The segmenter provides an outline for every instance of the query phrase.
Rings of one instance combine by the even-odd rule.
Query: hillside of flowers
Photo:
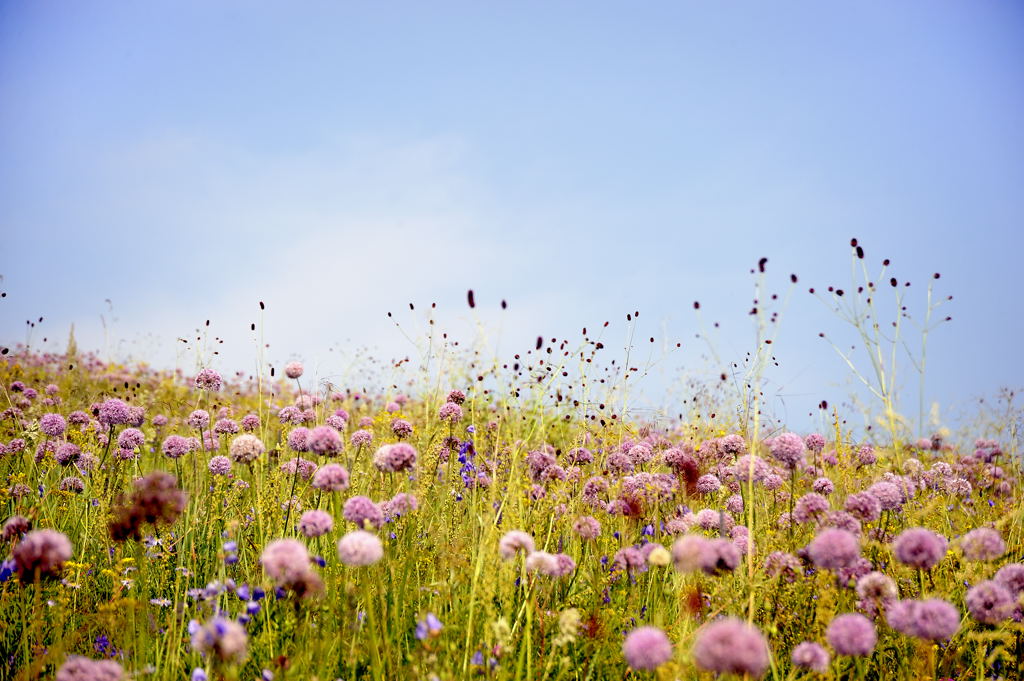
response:
[[[728,426],[711,419],[652,424],[628,418],[578,418],[565,402],[533,399],[527,390],[483,390],[471,375],[428,390],[363,392],[317,382],[297,361],[266,377],[223,376],[212,368],[178,373],[104,363],[92,355],[36,353],[20,348],[0,360],[0,560],[0,678],[75,681],[419,679],[976,679],[1024,677],[1024,518],[1019,455],[1011,441],[935,437],[908,442],[862,440],[836,417],[825,433]]]

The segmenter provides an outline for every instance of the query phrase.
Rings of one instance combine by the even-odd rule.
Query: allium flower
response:
[[[440,408],[438,416],[440,420],[454,424],[458,423],[463,418],[463,412],[461,407],[457,404],[453,402],[448,402]]]
[[[84,483],[81,478],[74,476],[70,476],[63,478],[59,484],[58,488],[62,491],[78,494],[84,491]]]
[[[64,534],[52,529],[41,529],[27,533],[12,551],[12,557],[15,562],[15,569],[23,583],[35,582],[37,578],[44,579],[57,576],[65,563],[72,557],[72,544]]]
[[[795,667],[806,669],[819,673],[824,673],[828,671],[831,658],[830,654],[820,645],[813,642],[806,641],[797,645],[793,650],[791,656],[791,661]]]
[[[184,510],[186,503],[186,495],[177,485],[177,480],[173,475],[160,471],[156,471],[135,481],[135,489],[128,500],[120,499],[113,511],[113,517],[110,521],[108,527],[111,537],[116,541],[123,541],[129,538],[141,539],[141,527],[146,524],[173,524]]]
[[[217,420],[213,428],[214,432],[220,434],[233,434],[239,432],[239,425],[234,421],[227,418],[222,418]]]
[[[866,491],[878,499],[882,510],[895,510],[900,508],[903,503],[903,495],[899,487],[894,483],[885,481],[881,481],[870,486]]]
[[[942,536],[924,528],[917,527],[906,530],[899,535],[892,544],[895,556],[899,561],[909,566],[922,569],[929,569],[935,566],[946,554],[948,547],[948,541]]]
[[[309,431],[306,427],[299,426],[291,430],[287,436],[287,443],[290,448],[297,452],[308,451],[308,443]]]
[[[135,428],[126,428],[118,435],[118,444],[119,448],[132,450],[144,444],[145,438],[142,432]]]
[[[313,474],[312,487],[326,491],[337,492],[347,489],[349,485],[349,475],[346,469],[339,464],[333,463],[327,463]]]
[[[812,433],[805,437],[804,441],[807,448],[815,452],[821,452],[824,447],[826,442],[824,437],[820,434],[816,433]]]
[[[81,426],[89,423],[89,416],[84,411],[78,410],[69,414],[68,421],[69,423]]]
[[[354,524],[360,528],[366,527],[368,522],[370,526],[379,529],[384,523],[383,513],[379,506],[367,497],[363,496],[355,496],[347,500],[343,508],[343,516],[345,520]]]
[[[721,481],[714,474],[704,474],[696,481],[696,489],[699,494],[712,494],[718,491],[721,487]]]
[[[770,447],[771,455],[786,467],[790,469],[794,469],[803,461],[804,453],[806,448],[803,439],[794,433],[784,433],[772,439]]]
[[[401,439],[410,435],[413,431],[413,427],[408,421],[401,419],[394,419],[391,423],[391,429],[395,436]]]
[[[645,626],[633,630],[626,636],[622,648],[623,656],[630,667],[637,670],[653,671],[672,658],[672,645],[665,633],[660,628]]]
[[[797,501],[793,510],[793,519],[799,523],[807,523],[823,515],[830,507],[828,500],[824,497],[817,493],[812,492],[802,496]]]
[[[848,613],[837,616],[831,621],[826,630],[826,637],[829,643],[838,654],[852,656],[869,656],[877,643],[877,634],[874,626],[868,618],[860,614],[854,613]]]
[[[197,409],[190,413],[187,419],[187,423],[190,427],[198,429],[205,429],[209,424],[210,420],[210,416],[208,412],[201,409]]]
[[[304,367],[302,363],[294,360],[293,362],[287,363],[284,368],[285,374],[289,379],[298,379],[303,375]]]
[[[208,468],[211,473],[215,475],[228,475],[231,471],[231,460],[224,456],[219,455],[211,458],[208,464]]]
[[[66,421],[60,414],[54,413],[48,413],[39,418],[39,427],[42,432],[48,436],[53,437],[59,437],[66,431]]]
[[[240,424],[243,430],[247,432],[254,432],[260,425],[260,418],[255,414],[248,414],[241,418]]]
[[[709,562],[707,557],[711,551],[708,539],[700,535],[688,534],[681,537],[674,542],[671,549],[672,556],[675,567],[679,572],[690,573],[702,569],[705,564]]]
[[[101,403],[98,408],[98,419],[101,424],[108,426],[121,425],[127,423],[130,418],[130,412],[127,404],[121,400],[116,398],[110,398]]]
[[[898,594],[895,582],[889,577],[881,572],[873,571],[863,576],[857,581],[856,592],[859,598],[878,601],[887,601],[895,599]]]
[[[76,655],[69,655],[62,666],[56,671],[55,681],[121,681],[124,675],[122,667],[116,662],[112,660],[94,660]]]
[[[875,496],[868,492],[861,492],[852,494],[847,497],[844,507],[846,511],[862,522],[871,522],[876,521],[880,517],[882,508],[880,500]]]
[[[30,524],[27,518],[19,515],[14,515],[6,520],[0,533],[0,541],[9,541],[18,538],[30,530]]]
[[[296,539],[279,539],[270,542],[265,548],[260,558],[260,562],[265,572],[279,585],[286,586],[302,581],[311,568],[309,554],[304,544]]]
[[[823,477],[819,477],[812,483],[812,489],[817,493],[823,495],[830,495],[834,490],[834,485],[830,479]]]
[[[807,552],[812,561],[819,567],[834,570],[848,566],[859,557],[859,543],[856,536],[847,531],[833,528],[822,530],[807,547]]]
[[[1006,545],[999,532],[993,529],[982,527],[971,531],[962,537],[960,543],[965,559],[973,561],[987,561],[994,560],[1002,556],[1006,551]]]
[[[960,625],[960,614],[954,606],[942,599],[935,598],[922,601],[906,600],[893,603],[887,608],[886,619],[890,627],[907,635],[936,642],[949,640],[957,631]]]
[[[306,442],[309,451],[322,456],[333,456],[343,451],[344,443],[339,433],[334,428],[325,425],[316,427],[309,431]]]
[[[866,466],[874,464],[877,460],[877,455],[871,445],[863,445],[858,450],[856,454],[856,458],[859,466]]]
[[[407,443],[399,442],[399,443],[383,445],[376,452],[373,459],[375,467],[382,472],[398,472],[410,469],[415,465],[417,457],[416,449]]]
[[[317,463],[300,457],[295,457],[281,464],[280,469],[284,474],[294,475],[296,474],[304,480],[309,480],[314,474],[317,469]]]
[[[390,522],[397,518],[412,512],[418,508],[418,501],[414,495],[399,492],[391,499],[382,504],[382,510],[386,521]]]
[[[697,633],[692,651],[695,663],[700,669],[721,674],[728,673],[760,678],[769,667],[769,651],[767,642],[761,632],[756,628],[739,619],[727,617],[704,626]]]
[[[592,452],[588,449],[581,447],[570,449],[566,456],[566,461],[570,464],[579,466],[592,463],[594,458]]]
[[[237,663],[243,661],[247,655],[247,635],[242,625],[233,620],[218,616],[212,619],[202,626],[196,629],[192,635],[191,642],[192,649],[203,654],[210,654],[224,662]]]
[[[526,570],[530,572],[538,572],[545,575],[552,576],[556,574],[559,568],[558,562],[555,555],[542,551],[532,551],[527,557],[525,563]]]
[[[165,426],[170,422],[167,416],[162,414],[158,414],[153,416],[151,421],[154,426],[159,428]]]
[[[170,435],[162,442],[162,451],[165,456],[174,459],[178,459],[191,451],[191,444],[188,438],[177,435]]]
[[[81,455],[81,451],[79,447],[69,442],[65,442],[58,447],[54,454],[54,458],[59,465],[66,466],[71,465],[78,461]]]
[[[1004,566],[997,571],[994,577],[995,581],[1007,588],[1014,597],[1019,596],[1024,590],[1024,564],[1018,563],[1011,563]]]
[[[354,446],[360,447],[371,444],[373,438],[373,434],[370,430],[360,429],[353,432],[350,438],[350,442]]]
[[[200,371],[195,378],[195,386],[200,389],[210,392],[219,392],[223,386],[223,380],[219,373],[212,369],[207,368]]]
[[[527,554],[534,552],[535,548],[535,544],[533,538],[528,534],[519,530],[514,530],[505,534],[499,542],[499,553],[504,560],[511,560],[519,550]]]
[[[573,531],[583,539],[588,540],[594,540],[601,534],[601,526],[598,520],[591,516],[582,516],[577,518],[573,525]]]
[[[1015,599],[1008,589],[998,582],[991,580],[980,582],[968,590],[966,596],[966,602],[968,610],[972,617],[979,622],[992,625],[998,624],[1010,617],[1016,605]]]
[[[765,571],[769,576],[776,577],[780,577],[790,583],[803,574],[802,565],[800,559],[794,555],[780,551],[776,551],[768,555],[765,561]]]
[[[262,441],[255,435],[246,433],[239,435],[233,439],[229,447],[229,452],[231,457],[235,462],[247,464],[251,463],[260,457],[265,451],[265,447]]]
[[[351,566],[367,566],[378,562],[383,556],[383,547],[379,538],[371,533],[361,530],[356,530],[345,535],[338,543],[338,554],[342,562]]]

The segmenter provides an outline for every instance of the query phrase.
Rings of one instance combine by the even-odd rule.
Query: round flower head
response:
[[[574,521],[573,531],[583,539],[588,540],[594,540],[601,534],[601,526],[598,520],[591,516],[581,516]]]
[[[291,430],[287,436],[287,443],[290,448],[297,452],[307,451],[309,447],[308,442],[310,432],[306,427],[299,426]]]
[[[729,673],[760,678],[769,666],[769,652],[767,642],[761,632],[756,628],[739,619],[728,617],[706,625],[697,632],[692,652],[697,668],[721,674]]]
[[[29,530],[30,524],[27,518],[19,515],[14,515],[6,520],[0,533],[0,540],[5,541],[10,541],[16,538],[19,538]]]
[[[287,474],[294,475],[296,474],[304,480],[309,480],[314,474],[318,467],[315,462],[300,457],[296,457],[287,461],[280,465],[280,470]]]
[[[826,637],[829,643],[838,654],[852,656],[866,656],[871,654],[877,642],[877,634],[874,626],[869,619],[862,615],[855,613],[847,613],[836,617],[831,621],[826,630]]]
[[[321,536],[331,531],[333,527],[333,519],[328,512],[320,510],[309,510],[302,514],[299,523],[298,528],[301,533],[307,537],[316,537]]]
[[[807,448],[815,452],[821,452],[826,443],[825,439],[821,434],[813,433],[806,436],[804,441]]]
[[[268,544],[261,555],[260,562],[265,572],[278,584],[287,585],[301,581],[310,570],[310,558],[304,543],[294,539],[281,539],[272,541]]]
[[[211,473],[215,475],[228,475],[231,471],[231,460],[224,456],[219,455],[211,458],[208,464],[208,468]]]
[[[770,447],[771,455],[787,468],[792,469],[796,468],[803,460],[806,447],[802,438],[794,433],[784,433],[772,439]]]
[[[834,570],[846,567],[854,562],[859,556],[859,543],[856,536],[844,530],[832,528],[828,528],[819,533],[807,548],[807,552],[812,561],[819,567]]]
[[[830,507],[828,500],[818,493],[812,492],[801,496],[796,503],[793,512],[793,519],[799,523],[807,523],[823,515]]]
[[[653,671],[672,658],[672,645],[665,633],[660,628],[645,626],[633,630],[626,636],[622,648],[623,656],[630,667],[637,670]]]
[[[866,600],[887,601],[897,598],[897,588],[895,582],[889,577],[882,572],[873,571],[859,578],[856,585],[856,592],[859,597]]]
[[[243,416],[240,422],[242,429],[247,432],[252,432],[260,427],[260,418],[255,414],[248,414]]]
[[[452,402],[448,402],[440,408],[438,416],[440,420],[455,424],[461,420],[463,416],[462,408],[456,403]]]
[[[371,431],[364,429],[358,429],[351,434],[350,441],[353,446],[361,447],[370,444],[373,439],[373,434]]]
[[[341,452],[344,446],[344,443],[338,431],[331,427],[326,425],[316,427],[309,431],[306,442],[309,451],[322,456],[332,456]]]
[[[209,424],[210,420],[210,416],[208,412],[201,409],[192,411],[187,419],[187,423],[190,427],[198,429],[205,429]]]
[[[135,428],[126,428],[118,435],[118,446],[122,449],[127,449],[132,450],[144,444],[145,438],[142,432]]]
[[[791,661],[795,667],[806,669],[819,673],[824,673],[828,671],[831,658],[830,654],[820,645],[813,642],[806,641],[797,645],[793,650],[791,656]]]
[[[131,415],[128,405],[120,399],[110,398],[101,403],[98,408],[98,419],[101,424],[108,426],[120,425],[128,423]]]
[[[968,532],[961,540],[960,544],[965,558],[972,561],[987,561],[994,560],[1002,556],[1006,550],[1006,545],[998,531],[982,527]]]
[[[1004,566],[997,571],[994,577],[995,581],[1007,588],[1014,597],[1018,596],[1024,592],[1024,564],[1018,563],[1012,563]]]
[[[499,542],[499,553],[504,560],[511,560],[516,554],[520,550],[527,554],[534,552],[535,548],[534,539],[528,534],[519,530],[514,530],[505,534]]]
[[[45,435],[53,437],[58,437],[64,433],[66,429],[66,421],[60,414],[54,413],[46,413],[39,420],[39,428]]]
[[[169,458],[176,459],[180,458],[186,454],[191,450],[191,444],[188,438],[177,435],[170,435],[162,442],[162,452]]]
[[[216,392],[220,391],[223,385],[223,380],[219,373],[212,369],[207,368],[200,371],[195,378],[195,386],[200,389],[210,392]]]
[[[298,379],[304,374],[304,367],[302,363],[294,360],[293,362],[287,363],[284,368],[285,374],[289,379]]]
[[[94,660],[76,655],[70,655],[56,673],[55,681],[121,681],[124,675],[122,667],[116,662],[112,660]]]
[[[556,574],[559,569],[557,558],[552,554],[542,551],[533,551],[527,557],[525,563],[526,570],[530,572],[538,572],[545,575],[551,576]]]
[[[78,494],[84,491],[84,483],[81,478],[74,476],[70,476],[63,478],[59,484],[59,489],[62,491]]]
[[[675,541],[672,546],[671,553],[676,570],[686,573],[690,573],[703,569],[704,565],[710,562],[709,556],[712,551],[708,539],[702,536],[693,534],[687,534]]]
[[[917,527],[906,530],[897,537],[893,543],[893,549],[897,560],[909,566],[922,569],[929,569],[933,567],[945,556],[948,546],[947,540],[942,536],[924,528]]]
[[[338,554],[342,562],[351,566],[367,566],[378,562],[383,556],[383,549],[380,539],[371,533],[361,530],[356,530],[345,535],[338,543]]]
[[[981,623],[995,625],[1009,618],[1013,611],[1016,603],[1010,591],[1001,584],[992,580],[980,582],[968,590],[966,596],[966,602],[969,613],[976,620]]]
[[[235,462],[248,464],[254,461],[264,453],[265,447],[262,441],[254,435],[247,433],[236,436],[232,441],[229,447],[229,452],[232,458]]]
[[[391,499],[382,504],[382,509],[386,521],[390,522],[417,509],[418,507],[418,501],[414,495],[399,492]]]
[[[404,442],[394,444],[384,445],[377,450],[373,459],[375,467],[382,472],[398,472],[412,468],[415,464],[417,457],[417,453],[414,447]]]
[[[21,581],[26,583],[35,581],[37,577],[42,578],[55,577],[72,555],[72,544],[64,534],[52,529],[41,529],[27,533],[13,550],[12,556]]]
[[[345,468],[339,464],[333,463],[327,463],[313,474],[312,482],[312,486],[317,489],[334,492],[342,491],[348,488],[349,484],[349,475]]]
[[[896,484],[886,481],[880,481],[870,486],[866,491],[878,499],[882,510],[895,510],[900,508],[903,503],[903,495],[900,489]]]
[[[391,428],[396,437],[401,438],[406,437],[413,432],[413,427],[408,421],[401,419],[394,419],[391,423]]]
[[[722,485],[718,477],[712,474],[704,474],[696,481],[696,491],[701,494],[712,494],[718,491]]]
[[[848,495],[845,504],[845,510],[856,518],[862,522],[872,522],[876,520],[880,517],[882,508],[880,500],[875,496],[867,492],[861,492]]]
[[[812,489],[817,493],[823,495],[829,495],[835,490],[834,485],[831,480],[825,477],[819,477],[812,483]]]
[[[960,613],[953,605],[942,599],[934,598],[916,602],[916,606],[912,611],[912,621],[910,634],[919,638],[932,641],[948,641],[958,630],[960,626]]]
[[[383,513],[379,506],[367,497],[363,496],[355,496],[347,500],[343,508],[343,516],[345,520],[354,524],[360,528],[365,528],[368,524],[373,527],[379,528],[383,525],[384,521]]]
[[[765,571],[769,576],[776,577],[780,577],[787,582],[791,583],[803,574],[802,567],[800,560],[797,556],[776,550],[767,556],[764,567]]]
[[[221,617],[215,617],[200,627],[196,629],[191,638],[191,647],[197,652],[212,655],[222,662],[242,662],[247,657],[247,635],[243,626],[234,620]]]
[[[81,455],[81,451],[79,447],[69,442],[65,442],[58,447],[54,454],[55,459],[59,465],[66,466],[70,465],[78,461]]]

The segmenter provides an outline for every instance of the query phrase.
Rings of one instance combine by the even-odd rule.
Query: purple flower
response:
[[[796,667],[807,669],[819,673],[825,673],[828,669],[831,659],[830,654],[820,645],[813,642],[806,641],[797,645],[793,650],[791,656],[792,663]]]
[[[410,469],[414,466],[417,459],[416,449],[407,443],[399,442],[399,443],[384,445],[377,450],[373,460],[375,467],[382,472],[398,472]]]
[[[831,621],[826,630],[826,638],[837,654],[853,656],[866,656],[871,654],[877,642],[877,635],[874,625],[865,616],[854,613],[847,613],[836,617]]]
[[[62,666],[56,671],[55,681],[121,681],[124,675],[122,667],[116,662],[112,660],[94,660],[76,655],[69,655]]]
[[[987,561],[994,560],[1002,556],[1006,550],[1006,545],[999,532],[994,529],[982,527],[971,531],[962,537],[960,543],[965,559],[973,561]]]
[[[391,423],[391,428],[396,437],[401,438],[409,436],[413,431],[413,427],[408,421],[401,419],[394,419]]]
[[[661,629],[654,627],[640,627],[630,632],[625,638],[622,649],[623,655],[628,665],[633,669],[653,671],[672,658],[672,645],[665,633]]]
[[[739,619],[728,617],[707,625],[698,631],[693,647],[693,657],[698,668],[720,674],[729,673],[760,678],[769,666],[769,654],[767,642],[761,632],[756,628]]]
[[[308,510],[301,517],[298,526],[299,531],[307,537],[316,537],[321,536],[331,531],[333,527],[333,519],[329,513],[321,510]]]
[[[210,420],[210,416],[208,412],[201,409],[197,409],[190,413],[187,419],[187,423],[190,427],[198,429],[205,429],[209,424]]]
[[[455,402],[448,402],[441,407],[438,415],[440,420],[454,424],[458,423],[463,418],[463,412],[461,407]]]
[[[929,569],[935,566],[946,554],[948,547],[948,542],[944,537],[924,528],[917,527],[906,530],[899,535],[893,543],[894,554],[899,561],[909,566],[924,569]]]
[[[415,632],[417,640],[423,640],[428,637],[435,637],[439,635],[443,627],[442,622],[432,612],[428,612],[424,620],[417,622]]]
[[[1010,617],[1016,605],[1015,599],[1008,589],[1000,583],[993,580],[978,583],[966,592],[966,602],[968,610],[972,617],[979,622],[986,624],[997,624]]]
[[[219,455],[211,458],[208,464],[208,468],[211,473],[215,475],[228,475],[231,471],[231,460],[224,456]]]
[[[54,454],[55,460],[59,465],[66,466],[73,464],[78,461],[81,455],[81,451],[79,447],[69,442],[65,442],[57,448]]]
[[[169,458],[178,459],[191,451],[191,443],[189,439],[178,435],[169,435],[162,443],[162,453]]]
[[[101,403],[98,408],[98,419],[100,423],[108,426],[121,425],[127,423],[130,418],[130,412],[127,404],[120,399],[110,398]]]
[[[333,492],[342,491],[348,488],[349,484],[349,475],[345,468],[339,464],[333,463],[327,463],[313,474],[312,485],[314,488]]]
[[[345,535],[338,543],[338,551],[339,557],[344,564],[352,566],[367,566],[378,562],[383,556],[383,548],[379,538],[371,533],[361,530],[356,530]]]
[[[297,379],[303,375],[304,371],[304,367],[302,363],[297,361],[293,361],[286,364],[284,368],[285,374],[289,379]]]
[[[1012,563],[1004,566],[997,571],[994,578],[996,582],[1004,586],[1014,596],[1019,596],[1024,590],[1024,564],[1018,563]]]
[[[25,583],[34,582],[38,578],[55,577],[72,555],[72,544],[64,534],[52,529],[41,529],[27,533],[16,546],[12,553],[20,579]]]
[[[821,434],[813,433],[806,436],[804,441],[807,448],[815,452],[821,452],[824,447],[826,442],[824,437]]]
[[[577,518],[573,525],[573,531],[583,539],[588,540],[594,540],[601,534],[601,526],[598,520],[591,516],[582,516]]]
[[[504,560],[509,560],[513,558],[519,550],[527,554],[532,553],[535,549],[535,544],[533,539],[529,534],[516,530],[505,533],[499,542],[499,553]]]
[[[360,528],[366,527],[367,523],[371,526],[378,529],[383,525],[384,521],[383,513],[379,506],[365,496],[356,496],[347,500],[343,508],[343,516],[345,520],[354,524]]]
[[[878,499],[882,510],[895,510],[901,507],[903,503],[903,495],[899,487],[895,483],[884,481],[873,484],[865,491]]]
[[[45,434],[52,437],[58,437],[64,433],[66,429],[66,423],[64,418],[60,414],[54,413],[46,413],[39,420],[39,428]]]
[[[859,543],[856,536],[844,530],[832,528],[822,530],[807,547],[808,554],[812,561],[819,567],[835,570],[845,567],[853,563],[859,556]]]
[[[794,469],[803,461],[804,453],[806,448],[803,439],[794,433],[784,433],[772,439],[770,449],[772,456],[786,467],[790,469]]]
[[[336,429],[326,425],[316,427],[309,431],[306,442],[309,451],[322,456],[332,456],[341,452],[344,446],[344,442]]]
[[[262,441],[254,435],[246,433],[239,435],[233,439],[229,447],[229,452],[232,458],[235,462],[247,464],[251,463],[261,456],[265,452],[265,447]]]
[[[880,517],[882,508],[880,500],[875,496],[868,492],[860,492],[848,495],[845,504],[845,510],[862,522],[872,522],[876,520]]]
[[[371,431],[364,429],[360,429],[353,432],[350,438],[350,441],[353,446],[361,447],[370,444],[373,439],[373,434]]]
[[[197,375],[194,382],[197,388],[211,392],[216,392],[220,391],[223,385],[223,380],[219,373],[212,369],[207,368],[201,370]]]

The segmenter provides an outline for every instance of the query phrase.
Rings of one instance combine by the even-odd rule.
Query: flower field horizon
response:
[[[894,357],[887,363],[877,336],[864,335],[878,381],[871,384],[875,429],[854,429],[835,406],[820,405],[826,429],[794,433],[762,411],[759,392],[778,316],[764,308],[757,315],[758,348],[744,361],[742,380],[700,387],[676,419],[645,420],[624,408],[628,362],[615,374],[597,369],[601,343],[586,333],[580,345],[544,338],[510,364],[486,363],[470,348],[408,384],[360,390],[312,378],[300,361],[252,375],[225,376],[203,361],[191,373],[103,361],[71,344],[63,354],[16,347],[0,359],[0,473],[4,523],[0,543],[0,679],[76,681],[258,679],[581,679],[1020,679],[1024,652],[1024,513],[1015,411],[963,438],[943,429],[923,437],[898,412]],[[866,305],[850,322],[871,330],[874,284],[849,297]]]

